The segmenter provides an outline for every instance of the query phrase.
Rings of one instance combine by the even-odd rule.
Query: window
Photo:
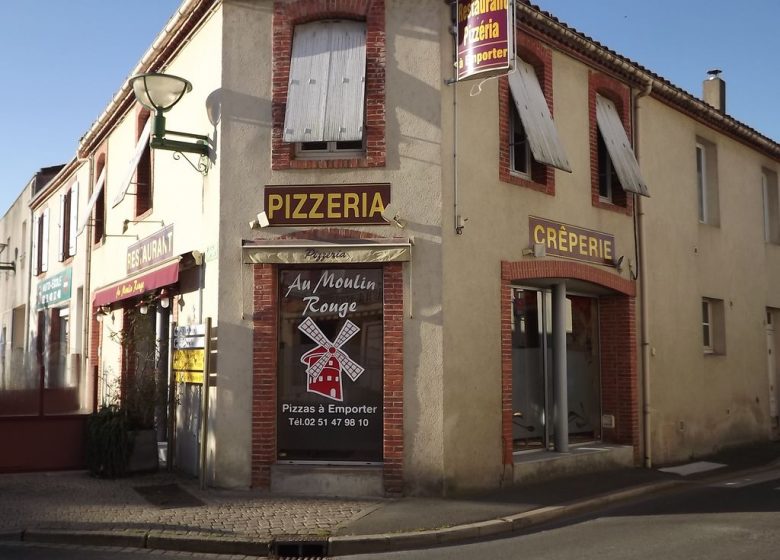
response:
[[[295,26],[292,50],[283,136],[284,141],[298,144],[297,154],[301,156],[325,154],[342,151],[354,152],[363,150],[366,68],[366,26],[364,22],[348,21],[319,21]]]
[[[532,155],[528,138],[516,108],[511,107],[512,119],[510,125],[510,165],[511,171],[531,180],[532,168]]]
[[[76,183],[65,193],[60,195],[60,219],[59,223],[60,237],[58,245],[58,260],[61,262],[76,254],[76,244],[78,200],[78,183]]]
[[[149,134],[148,129],[151,119],[149,111],[144,111],[139,116],[137,129],[137,142],[143,142],[143,146],[136,170],[136,201],[135,216],[137,217],[145,213],[151,209],[153,205],[152,190],[152,171],[151,148],[148,139]]]
[[[571,168],[560,140],[545,97],[533,66],[519,58],[515,58],[515,70],[508,75],[508,80],[514,107],[511,130],[511,144],[512,170],[525,175],[531,175],[531,154],[534,161],[571,172]]]
[[[597,93],[595,97],[595,106],[597,129],[596,159],[597,163],[598,197],[599,201],[628,208],[628,192],[649,196],[648,188],[643,178],[626,130],[626,126],[615,102],[602,95]]]
[[[699,138],[695,145],[697,196],[698,219],[700,223],[719,226],[719,210],[717,180],[717,155],[715,145]]]
[[[103,241],[105,236],[106,208],[105,199],[106,185],[106,178],[105,156],[103,155],[99,158],[97,168],[100,171],[97,173],[98,179],[93,192],[94,201],[92,205],[94,209],[93,220],[93,243],[97,244]]]
[[[32,274],[37,275],[47,271],[48,266],[49,210],[47,207],[37,216],[33,218],[33,235],[32,239],[33,243],[32,253]]]
[[[703,350],[705,354],[725,354],[725,332],[724,309],[723,300],[708,298],[703,298],[701,304],[702,330],[702,338]]]
[[[762,172],[762,188],[764,215],[764,228],[765,240],[767,243],[780,244],[780,196],[778,196],[778,185],[777,174],[769,170],[764,169]]]
[[[386,163],[386,132],[385,81],[386,69],[385,0],[373,0],[368,3],[351,0],[330,0],[326,2],[274,2],[272,66],[273,81],[272,104],[273,132],[271,146],[271,166],[273,170],[288,169],[334,169],[383,167]],[[315,47],[312,34],[306,37],[307,31],[318,27],[321,48],[304,53],[303,47]],[[302,100],[301,94],[313,94],[319,88],[321,94],[312,96],[312,103]],[[326,40],[325,29],[336,34]],[[331,76],[333,90],[326,89]],[[328,132],[327,136],[318,137],[319,132]],[[355,75],[347,74],[346,70],[355,70]],[[351,26],[355,34],[345,31]]]

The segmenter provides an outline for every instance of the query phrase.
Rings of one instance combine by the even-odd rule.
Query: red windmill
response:
[[[347,374],[353,382],[363,373],[364,368],[352,360],[341,348],[351,338],[361,329],[348,319],[334,341],[330,341],[311,318],[308,317],[297,327],[305,334],[315,342],[318,346],[302,355],[301,362],[307,366],[307,391],[318,394],[337,401],[342,401],[342,372]]]

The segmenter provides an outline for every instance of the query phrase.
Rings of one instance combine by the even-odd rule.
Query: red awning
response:
[[[142,273],[131,276],[122,281],[96,291],[93,300],[93,306],[109,305],[114,302],[138,296],[155,289],[178,282],[179,268],[179,259],[176,260]]]

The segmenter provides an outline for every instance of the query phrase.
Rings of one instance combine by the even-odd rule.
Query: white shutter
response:
[[[508,78],[513,99],[527,136],[534,159],[538,162],[550,165],[564,171],[571,172],[571,168],[567,157],[559,138],[555,124],[533,67],[518,58],[516,62],[516,70],[509,73]]]
[[[133,155],[129,163],[129,166],[119,190],[112,204],[112,208],[121,203],[125,196],[137,167],[145,148],[148,143],[153,119],[151,115],[147,120],[135,147]]]
[[[69,223],[68,256],[73,256],[76,254],[77,242],[77,227],[78,215],[79,193],[79,186],[77,182],[72,185],[70,199],[70,210]]]
[[[340,141],[355,141],[363,139],[366,67],[366,25],[359,22],[332,23],[330,47],[331,56],[327,95],[327,105],[325,109],[325,123],[323,140]]]
[[[59,197],[60,205],[58,229],[58,244],[57,248],[58,260],[61,263],[64,259],[64,244],[65,242],[64,237],[65,229],[64,227],[66,218],[65,213],[65,205],[66,195],[60,192]]]
[[[596,104],[597,120],[598,125],[614,168],[624,190],[645,196],[649,196],[649,192],[646,184],[641,175],[639,166],[619,115],[613,102],[597,94]]]
[[[330,23],[315,22],[296,26],[294,34],[283,138],[284,142],[297,142],[320,141],[324,139],[323,131],[330,60]]]
[[[38,257],[38,242],[39,220],[40,216],[33,216],[32,223],[32,246],[30,262],[31,262],[31,271],[33,276],[37,275],[40,271],[40,265]]]
[[[48,269],[49,236],[49,208],[47,208],[43,211],[42,226],[42,248],[41,255],[40,272],[46,272]]]
[[[88,201],[87,206],[82,216],[77,235],[81,235],[88,222],[99,195],[105,183],[106,168],[104,167],[97,180],[93,191]]]

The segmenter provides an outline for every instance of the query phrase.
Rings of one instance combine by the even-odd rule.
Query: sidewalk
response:
[[[462,499],[405,498],[399,499],[349,499],[284,497],[255,491],[207,489],[201,492],[195,480],[164,473],[114,480],[92,479],[85,471],[0,475],[0,540],[15,540],[121,546],[264,556],[277,547],[295,547],[305,542],[332,555],[416,548],[512,532],[573,514],[595,509],[622,499],[663,491],[691,480],[725,476],[736,471],[776,464],[780,455],[780,443],[731,450],[706,460],[728,464],[725,468],[685,477],[655,470],[631,469],[584,475],[527,486],[514,487]]]

